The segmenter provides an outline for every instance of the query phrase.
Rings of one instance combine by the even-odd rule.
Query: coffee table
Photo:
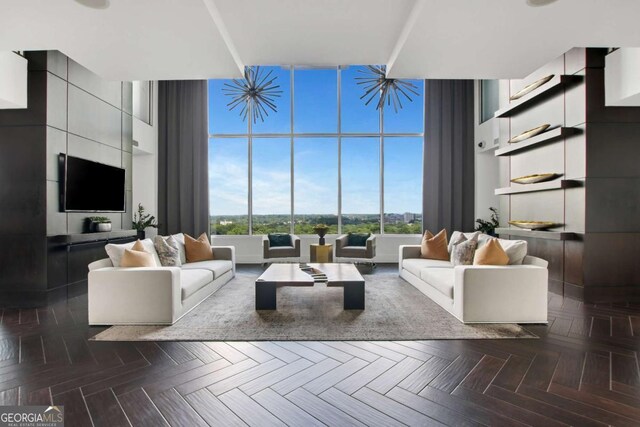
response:
[[[276,310],[277,300],[277,288],[287,286],[314,286],[314,279],[308,274],[302,271],[298,264],[287,264],[273,263],[267,269],[255,282],[255,298],[256,310]],[[353,264],[343,263],[312,263],[307,265],[327,274],[327,287],[343,287],[344,302],[342,307],[346,310],[365,310],[365,281]]]

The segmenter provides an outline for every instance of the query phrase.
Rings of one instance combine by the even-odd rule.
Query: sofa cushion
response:
[[[125,249],[124,254],[122,257],[120,266],[125,268],[130,267],[158,267],[151,253],[147,252],[139,239],[134,244],[131,249]]]
[[[203,233],[196,239],[186,234],[184,235],[185,239],[185,246],[187,262],[196,262],[209,260],[213,260],[214,256],[211,245],[206,233]]]
[[[506,253],[509,259],[509,265],[521,265],[524,259],[527,254],[527,242],[523,240],[519,240],[497,239],[500,245]]]
[[[132,248],[136,242],[129,242],[131,243],[120,244],[116,244],[110,243],[105,246],[105,250],[110,259],[114,267],[120,267],[121,261],[122,258],[126,249],[132,249]],[[145,239],[140,241],[145,251],[152,255],[156,265],[160,267],[161,263],[156,251],[153,243],[151,239]]]
[[[480,248],[475,252],[473,264],[476,265],[509,265],[509,258],[508,256],[496,238],[492,239],[481,248]]]
[[[366,246],[345,246],[341,248],[341,257],[354,258],[365,258],[367,250]]]
[[[185,264],[186,262],[186,256],[185,241],[184,234],[182,233],[178,233],[171,236],[177,241],[181,264]]]
[[[183,301],[213,281],[213,274],[211,271],[203,269],[185,269],[184,266],[180,273],[181,287],[181,296]]]
[[[455,269],[451,268],[423,268],[420,272],[420,278],[428,284],[449,298],[453,299],[455,274]]]
[[[454,231],[452,234],[448,243],[448,252],[451,253],[454,242],[458,240],[460,235],[462,235],[468,240],[474,240],[478,241],[478,247],[481,246],[481,240],[484,244],[484,240],[483,236],[488,236],[478,231],[470,232],[466,232]]]
[[[351,246],[358,247],[366,247],[367,241],[371,235],[371,233],[357,233],[349,232],[347,240],[347,247]]]
[[[453,267],[449,261],[418,258],[410,258],[402,260],[402,267],[406,270],[418,277],[420,277],[421,271],[424,268],[447,268],[452,269]]]
[[[269,241],[270,248],[281,247],[289,247],[293,245],[292,239],[290,234],[286,233],[269,233],[267,237]]]
[[[269,250],[270,257],[276,258],[297,257],[298,255],[296,252],[295,247],[291,246],[284,246],[280,247],[270,247]]]
[[[182,262],[180,257],[179,244],[173,236],[156,236],[154,239],[154,245],[163,266],[181,266]]]
[[[180,267],[187,270],[196,269],[200,269],[207,270],[213,273],[213,278],[214,280],[220,277],[227,272],[232,270],[233,266],[231,261],[225,260],[212,260],[208,261],[203,261],[185,264]]]
[[[428,229],[423,235],[421,243],[421,255],[423,258],[440,260],[449,260],[449,254],[447,240],[447,233],[445,229],[443,229],[434,236]]]

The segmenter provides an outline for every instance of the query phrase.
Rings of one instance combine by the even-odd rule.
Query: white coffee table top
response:
[[[314,279],[308,274],[302,271],[297,263],[291,264],[279,263],[275,263],[270,265],[267,269],[257,280],[257,282],[267,282],[276,283],[280,286],[314,286]],[[312,267],[327,275],[328,282],[327,286],[340,286],[345,283],[350,282],[363,282],[364,278],[360,274],[356,267],[352,264],[346,263],[311,263],[307,265]]]

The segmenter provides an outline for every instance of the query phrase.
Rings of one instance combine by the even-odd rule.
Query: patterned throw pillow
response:
[[[158,254],[162,266],[169,267],[173,266],[178,267],[182,265],[180,257],[179,244],[173,236],[163,237],[165,236],[156,236],[154,240],[154,245]]]
[[[453,243],[451,253],[451,262],[454,266],[457,265],[472,265],[473,263],[474,255],[478,245],[478,242],[474,238],[468,239],[463,235],[465,234],[460,234],[457,238]]]

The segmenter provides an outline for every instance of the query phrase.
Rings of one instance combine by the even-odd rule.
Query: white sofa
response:
[[[421,258],[420,245],[407,245],[399,247],[399,270],[400,276],[464,323],[547,323],[548,261],[531,256],[525,256],[521,264],[502,266],[454,266],[448,261],[425,259]],[[488,237],[482,236],[480,245]]]
[[[89,264],[88,289],[88,317],[90,325],[165,325],[174,323],[233,278],[235,274],[235,248],[230,246],[212,246],[215,260],[190,263],[185,263],[180,267],[158,267],[124,268],[115,267],[109,258],[99,260]]]

